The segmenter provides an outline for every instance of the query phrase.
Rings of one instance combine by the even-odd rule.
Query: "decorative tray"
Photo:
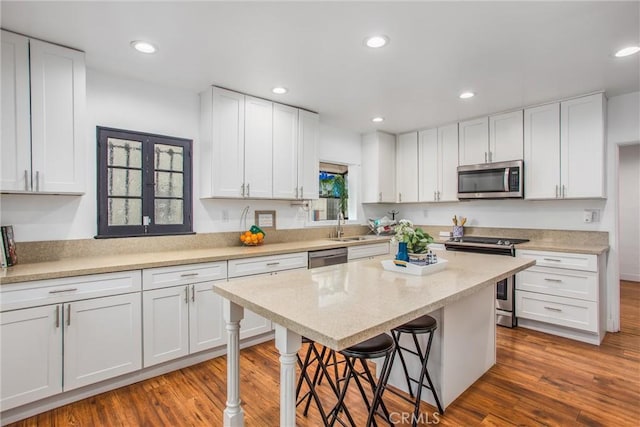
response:
[[[381,260],[382,265],[385,270],[419,276],[431,274],[445,269],[448,262],[446,259],[438,258],[437,263],[423,266],[414,264],[408,262],[393,260]]]

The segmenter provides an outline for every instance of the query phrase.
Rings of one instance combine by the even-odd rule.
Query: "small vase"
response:
[[[409,260],[408,251],[406,242],[399,242],[398,245],[398,252],[396,255],[396,260],[399,260],[408,262]]]

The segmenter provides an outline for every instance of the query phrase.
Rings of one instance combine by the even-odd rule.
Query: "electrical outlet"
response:
[[[589,210],[584,210],[583,215],[583,221],[586,223],[591,223],[593,220],[593,212]]]

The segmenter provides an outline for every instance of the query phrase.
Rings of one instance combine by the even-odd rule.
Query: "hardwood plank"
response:
[[[530,330],[497,328],[497,364],[448,407],[446,413],[437,417],[441,426],[539,426],[640,426],[640,283],[622,281],[621,286],[621,333],[608,333],[601,346],[594,346]],[[226,398],[226,358],[221,357],[196,365],[67,405],[12,424],[11,427],[36,426],[220,426]],[[247,426],[277,426],[279,422],[279,360],[272,341],[241,351],[241,391]],[[359,425],[366,419],[366,410],[355,387],[348,393],[347,404]],[[412,412],[411,405],[390,392],[384,398],[389,410],[399,414]],[[306,418],[298,408],[297,422],[300,427],[322,425],[319,413],[313,403]],[[333,406],[335,397],[326,382],[317,389],[327,409]],[[423,419],[434,423],[435,408],[423,402],[421,409]]]

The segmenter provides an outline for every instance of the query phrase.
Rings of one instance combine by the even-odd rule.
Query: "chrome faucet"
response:
[[[337,220],[336,235],[337,238],[341,238],[343,235],[342,223],[344,220],[344,216],[342,212],[343,211],[340,211],[337,216]]]

